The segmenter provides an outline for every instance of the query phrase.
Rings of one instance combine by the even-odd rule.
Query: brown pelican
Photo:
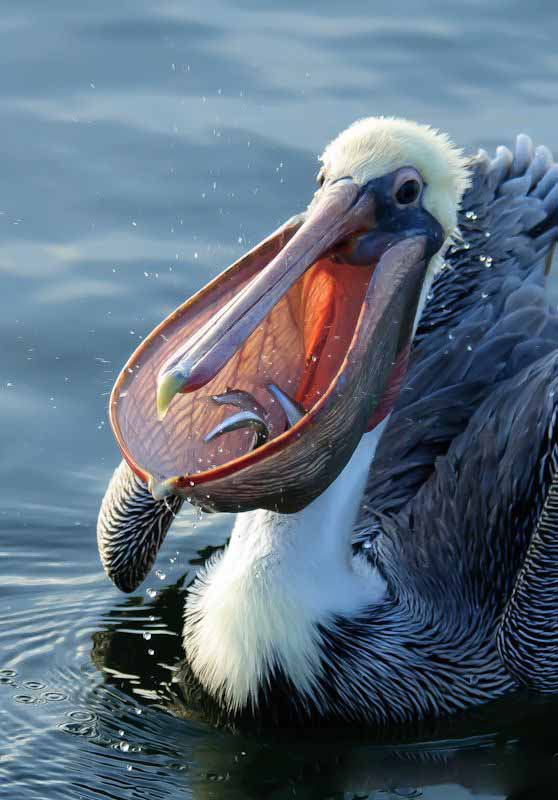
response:
[[[468,160],[442,133],[402,119],[369,118],[353,124],[325,149],[315,194],[306,212],[294,218],[214,280],[155,329],[127,363],[113,390],[110,421],[125,459],[112,477],[99,516],[98,539],[104,569],[121,590],[132,591],[143,580],[184,498],[207,509],[239,512],[227,548],[208,562],[191,587],[184,621],[185,684],[230,719],[381,724],[442,715],[491,700],[524,684],[542,691],[558,690],[558,430],[558,317],[546,300],[544,283],[558,229],[558,171],[548,150],[519,135],[514,153],[501,146],[492,160],[483,152]]]

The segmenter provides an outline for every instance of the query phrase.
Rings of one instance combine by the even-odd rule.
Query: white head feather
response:
[[[362,185],[371,180],[405,166],[412,166],[420,172],[425,182],[423,206],[440,222],[447,238],[456,230],[458,208],[463,194],[470,182],[466,159],[462,150],[454,146],[447,135],[428,126],[404,119],[379,117],[369,117],[357,121],[337,136],[325,149],[321,157],[327,177],[334,180],[349,175]]]

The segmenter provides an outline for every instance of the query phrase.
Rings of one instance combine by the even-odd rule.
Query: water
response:
[[[549,0],[453,3],[431,0],[408,2],[254,2],[164,0],[76,3],[72,0],[3,0],[0,24],[0,341],[1,485],[0,512],[0,797],[21,800],[63,798],[385,798],[420,796],[435,799],[551,797],[557,762],[556,702],[516,697],[426,732],[402,732],[378,742],[363,734],[249,737],[216,731],[185,709],[168,684],[181,654],[179,634],[184,587],[209,549],[224,540],[231,519],[184,512],[160,555],[158,569],[133,596],[121,596],[103,576],[97,557],[94,529],[99,500],[118,457],[106,419],[107,394],[122,362],[147,331],[185,297],[286,217],[303,208],[313,189],[317,151],[338,131],[358,116],[374,113],[407,115],[442,127],[469,149],[507,142],[521,129],[558,151],[557,6]]]

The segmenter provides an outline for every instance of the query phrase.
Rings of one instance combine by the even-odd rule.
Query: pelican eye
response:
[[[411,178],[406,180],[400,185],[395,194],[396,201],[401,205],[409,205],[416,201],[420,194],[422,188],[420,183],[416,178]]]
[[[325,181],[325,172],[323,168],[321,168],[316,178],[317,183],[320,188],[322,187]]]

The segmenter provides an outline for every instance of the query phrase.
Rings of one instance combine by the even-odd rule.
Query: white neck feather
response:
[[[214,695],[222,695],[230,710],[234,711],[256,700],[258,689],[276,668],[281,668],[301,694],[310,695],[320,674],[323,655],[320,648],[318,623],[326,624],[335,615],[351,614],[382,599],[385,592],[385,582],[364,558],[353,558],[351,544],[352,533],[368,474],[386,420],[362,438],[346,468],[323,494],[302,511],[288,515],[259,510],[238,515],[228,548],[208,565],[198,577],[187,605],[184,643],[191,667],[202,684]]]

